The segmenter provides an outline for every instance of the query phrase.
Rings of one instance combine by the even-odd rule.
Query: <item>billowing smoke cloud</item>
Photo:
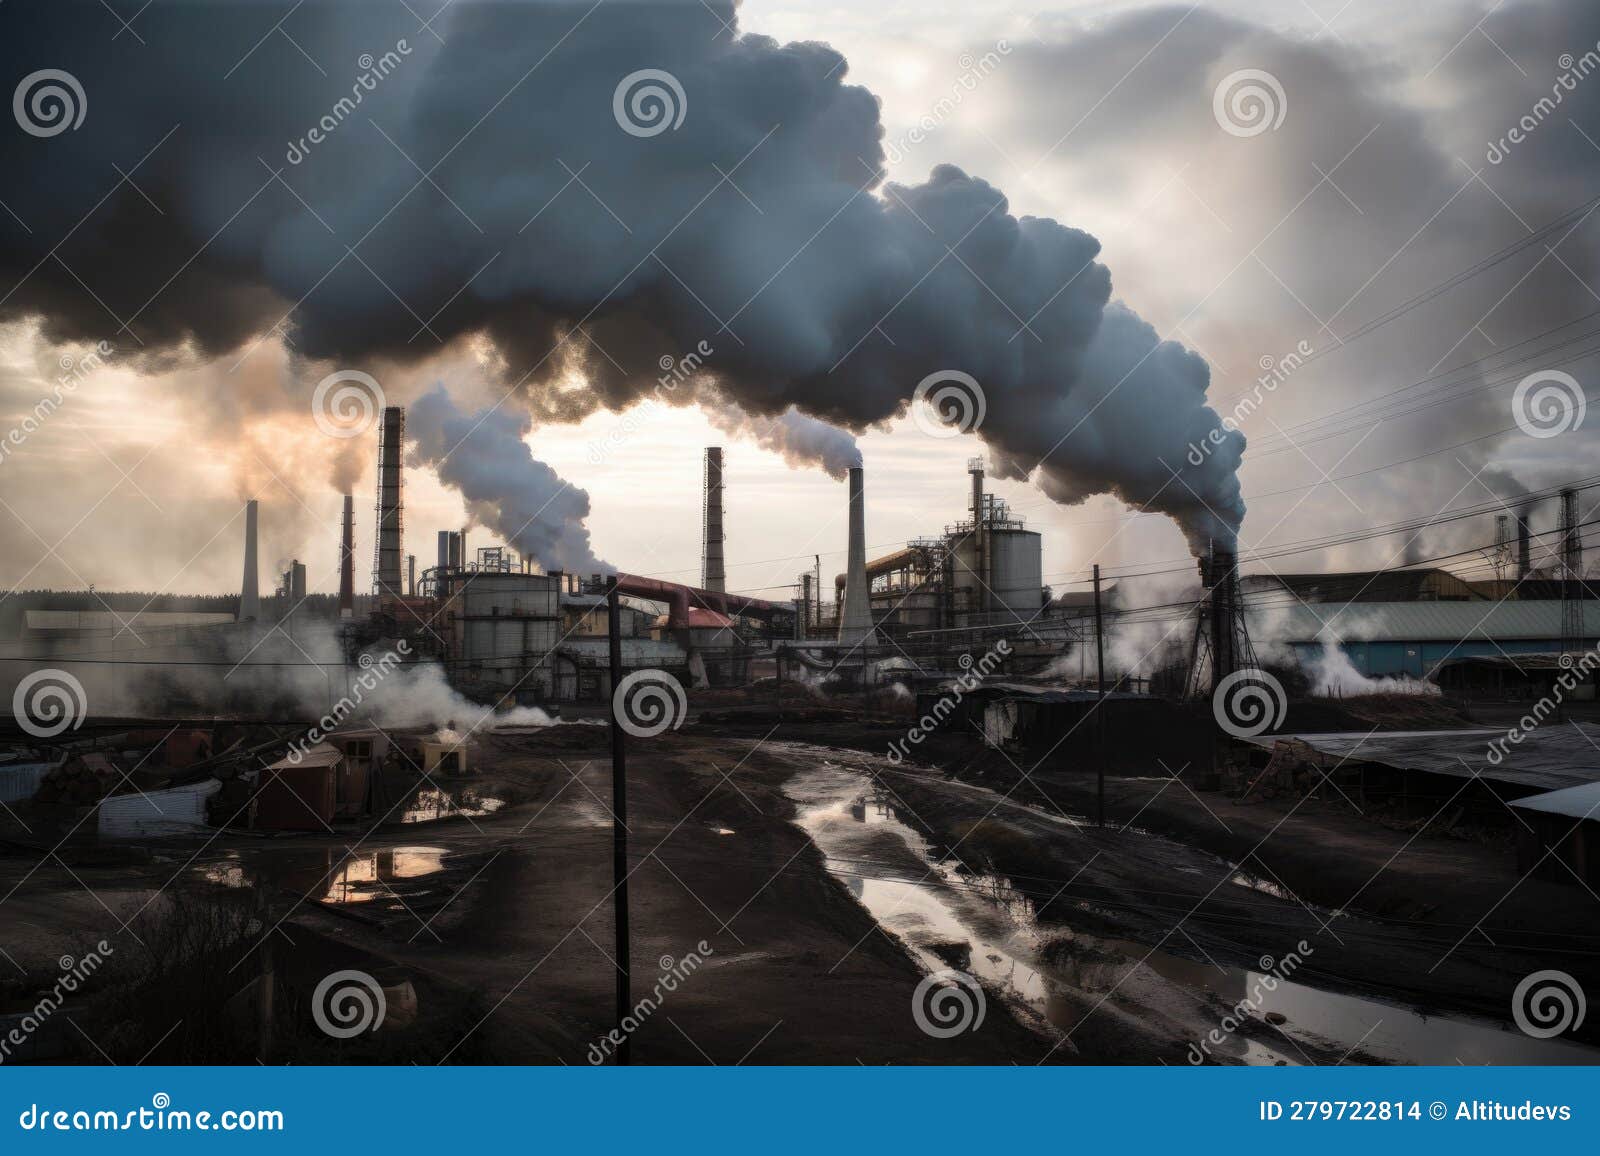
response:
[[[8,78],[57,67],[82,80],[89,108],[81,127],[51,135],[0,135],[8,217],[0,218],[0,316],[40,314],[54,339],[113,333],[147,352],[208,356],[230,349],[285,319],[295,348],[311,359],[415,358],[461,338],[488,335],[531,412],[575,411],[572,370],[581,370],[589,398],[619,409],[655,385],[663,358],[709,343],[717,387],[750,414],[800,413],[855,431],[896,416],[928,375],[959,370],[980,383],[986,416],[974,427],[1006,477],[1031,477],[1062,502],[1104,491],[1178,519],[1194,547],[1232,535],[1244,513],[1235,474],[1245,439],[1235,432],[1196,464],[1186,454],[1219,424],[1205,400],[1208,366],[1117,305],[1094,237],[1046,218],[1013,216],[1000,190],[954,167],[938,166],[924,184],[884,184],[879,108],[871,92],[845,83],[846,61],[829,46],[733,34],[734,1],[456,3],[425,32],[404,12],[351,4],[161,5],[141,13],[139,50],[83,30],[105,10],[86,0],[0,15],[0,55]],[[555,564],[581,566],[589,554],[568,516],[551,525],[538,504],[554,483],[519,458],[519,473],[501,475],[433,447],[478,512]],[[625,82],[647,69],[669,105],[657,123]],[[505,452],[523,419],[487,422]]]
[[[531,419],[508,404],[473,414],[460,411],[441,385],[413,402],[407,414],[407,436],[415,439],[411,463],[433,467],[441,481],[460,492],[473,516],[521,554],[535,559],[543,570],[589,573],[612,569],[595,557],[584,522],[590,510],[588,494],[560,478],[548,465],[535,460],[525,440],[531,431]]]
[[[861,464],[861,455],[853,435],[837,427],[802,414],[792,407],[779,415],[770,417],[749,414],[734,402],[719,404],[702,398],[701,407],[713,427],[733,436],[753,441],[762,448],[779,454],[792,466],[819,466],[835,479],[844,479],[849,468]]]

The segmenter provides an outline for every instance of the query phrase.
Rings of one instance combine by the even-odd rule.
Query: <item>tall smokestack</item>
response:
[[[974,593],[973,609],[982,611],[989,607],[992,584],[988,554],[989,546],[984,507],[984,459],[980,456],[968,459],[968,469],[971,477],[974,566],[978,586]]]
[[[1517,513],[1517,575],[1519,580],[1528,578],[1531,568],[1531,553],[1529,518],[1530,507],[1524,507]]]
[[[724,553],[722,451],[720,447],[706,447],[705,454],[702,587],[707,590],[722,592],[726,590]]]
[[[245,532],[244,566],[238,617],[238,621],[249,621],[260,618],[260,606],[257,549],[258,519],[258,502],[253,499],[247,502]]]
[[[450,565],[450,552],[451,532],[447,530],[439,530],[437,534],[437,559],[436,564],[439,569],[447,569]]]
[[[393,598],[402,595],[402,451],[404,440],[404,408],[397,405],[384,408],[379,447],[378,468],[377,529],[375,546],[374,591],[381,597]]]
[[[343,498],[343,509],[340,554],[340,580],[338,609],[341,618],[352,618],[354,609],[354,508],[353,495],[345,494]]]
[[[848,470],[849,518],[846,583],[839,627],[839,641],[852,644],[871,642],[872,625],[866,569],[864,515],[864,476],[862,467],[854,466]]]

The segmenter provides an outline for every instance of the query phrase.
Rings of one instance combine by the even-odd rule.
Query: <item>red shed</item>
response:
[[[343,758],[341,752],[330,744],[323,743],[313,747],[297,760],[287,757],[262,769],[260,788],[255,801],[254,828],[270,830],[304,830],[330,827],[335,812],[338,774]]]

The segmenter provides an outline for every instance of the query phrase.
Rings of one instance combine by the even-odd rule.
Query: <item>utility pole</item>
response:
[[[1097,825],[1103,827],[1105,814],[1104,788],[1105,748],[1105,734],[1103,710],[1106,694],[1104,662],[1102,602],[1101,601],[1100,566],[1096,563],[1093,567],[1093,579],[1098,695],[1096,706],[1097,790]]]
[[[614,912],[615,921],[614,944],[616,959],[616,1015],[618,1028],[631,1011],[630,945],[627,885],[626,774],[625,733],[620,724],[616,692],[622,680],[620,597],[614,577],[607,594],[611,699],[611,714]],[[624,1032],[616,1053],[617,1064],[630,1064],[630,1035]]]

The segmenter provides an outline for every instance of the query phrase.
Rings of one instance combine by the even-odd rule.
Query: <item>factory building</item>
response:
[[[1026,527],[1024,519],[1011,513],[1006,501],[984,491],[984,459],[972,458],[967,465],[972,487],[967,518],[946,526],[942,535],[911,540],[904,548],[864,563],[873,627],[896,639],[915,631],[1031,624],[1040,619],[1048,596],[1042,581],[1042,536]],[[847,573],[835,578],[836,599],[847,606]]]
[[[1557,652],[1574,649],[1563,645],[1563,601],[1448,601],[1336,603],[1276,605],[1271,608],[1272,634],[1290,643],[1302,665],[1317,659],[1324,650],[1323,639],[1331,636],[1359,673],[1372,677],[1396,676],[1429,677],[1441,664],[1454,659]],[[1592,648],[1600,636],[1600,602],[1577,602],[1582,617],[1580,647]]]

